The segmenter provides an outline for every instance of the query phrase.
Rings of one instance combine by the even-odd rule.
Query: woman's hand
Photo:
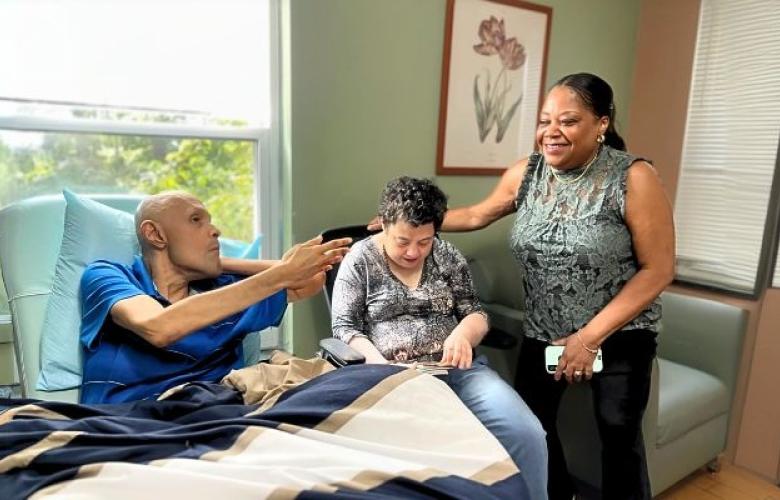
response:
[[[377,215],[368,222],[367,227],[368,231],[382,230],[382,222],[381,217]]]
[[[564,375],[568,383],[578,382],[591,379],[593,375],[593,364],[596,354],[592,353],[585,349],[575,333],[553,342],[554,345],[565,345],[564,350],[559,360],[554,377],[556,381],[560,380]]]
[[[456,327],[443,343],[443,354],[439,365],[444,366],[450,366],[462,369],[467,369],[471,367],[472,363],[472,346],[467,337],[459,332]]]

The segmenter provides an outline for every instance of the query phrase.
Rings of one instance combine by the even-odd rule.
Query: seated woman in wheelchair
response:
[[[367,363],[413,362],[434,362],[449,369],[444,379],[461,400],[504,447],[523,474],[532,498],[546,498],[547,452],[544,432],[538,420],[519,396],[498,374],[488,367],[484,355],[473,360],[473,350],[488,330],[488,319],[477,298],[466,259],[451,243],[439,239],[437,234],[447,208],[446,195],[429,180],[401,177],[388,183],[382,194],[379,211],[383,231],[354,245],[340,266],[333,290],[332,305],[332,334],[364,355]]]

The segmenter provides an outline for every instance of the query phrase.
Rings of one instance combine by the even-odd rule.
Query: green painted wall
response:
[[[287,79],[286,83],[287,157],[291,173],[289,189],[292,205],[292,240],[306,240],[325,228],[368,221],[375,211],[380,191],[388,180],[401,174],[432,178],[435,171],[445,0],[289,0]],[[627,123],[639,5],[639,0],[541,0],[537,2],[554,8],[547,73],[547,85],[569,72],[588,71],[597,73],[614,85],[619,123]],[[481,232],[447,236],[466,253],[489,259],[500,278],[500,291],[506,302],[517,304],[520,298],[512,273],[501,272],[514,264],[507,248],[507,233],[511,222],[508,218]],[[293,351],[305,357],[312,353],[319,338],[329,335],[329,317],[323,299],[318,297],[293,306]],[[436,181],[449,194],[451,207],[478,201],[492,189],[498,177],[439,176]]]

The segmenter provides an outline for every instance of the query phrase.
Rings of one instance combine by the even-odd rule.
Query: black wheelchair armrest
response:
[[[319,341],[320,350],[318,355],[332,364],[337,367],[365,363],[365,358],[362,354],[339,339],[333,338],[326,338]]]
[[[480,344],[482,346],[505,350],[514,348],[518,343],[518,339],[514,336],[498,328],[491,328],[483,338]]]

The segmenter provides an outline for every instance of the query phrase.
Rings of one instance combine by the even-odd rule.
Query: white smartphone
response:
[[[555,373],[559,360],[562,355],[565,346],[560,345],[550,345],[545,348],[545,365],[548,373]],[[602,371],[603,367],[602,351],[599,348],[593,363],[593,372],[596,373]]]

